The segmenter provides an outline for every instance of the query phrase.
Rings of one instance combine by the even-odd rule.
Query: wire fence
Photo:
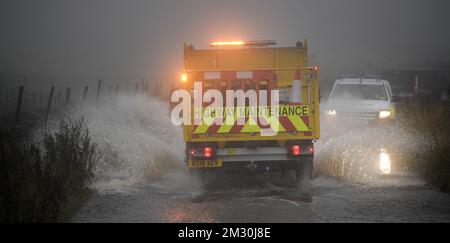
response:
[[[137,95],[160,96],[162,92],[164,82],[147,79],[104,78],[102,79],[93,77],[41,76],[11,75],[0,75],[0,118],[12,120],[16,124],[20,123],[21,118],[21,114],[30,113],[41,114],[45,122],[50,114],[58,110],[64,109],[74,104],[78,104],[83,102],[90,103],[100,102],[123,94],[130,95]]]

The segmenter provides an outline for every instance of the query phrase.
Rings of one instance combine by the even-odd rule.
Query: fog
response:
[[[28,1],[23,0],[2,0],[0,4],[0,73],[13,74],[64,75],[83,75],[141,77],[157,79],[173,79],[177,77],[182,64],[182,42],[188,42],[199,48],[206,47],[210,40],[252,39],[275,39],[281,45],[294,45],[296,41],[308,38],[310,46],[310,63],[320,65],[323,78],[327,79],[340,74],[363,70],[374,72],[384,69],[418,67],[450,63],[450,13],[450,2],[445,0],[379,0],[375,1],[347,0],[338,1],[250,0],[211,1],[207,0],[156,0],[142,1],[96,0],[65,1],[53,0]]]

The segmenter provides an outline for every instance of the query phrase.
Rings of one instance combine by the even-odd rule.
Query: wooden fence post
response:
[[[161,83],[159,80],[156,84],[156,97],[160,97],[161,95]]]
[[[156,91],[156,82],[153,82],[152,86],[151,95],[152,96],[156,96],[157,92]]]
[[[25,87],[21,86],[20,85],[18,93],[18,97],[16,109],[15,119],[15,123],[16,125],[19,121],[20,116],[20,112],[22,104],[23,94],[24,88]]]
[[[98,103],[100,95],[101,87],[102,80],[98,80],[97,90],[97,94],[96,99]]]
[[[85,86],[83,93],[82,99],[84,102],[87,96],[88,90],[88,86]]]
[[[148,83],[146,82],[144,86],[144,91],[147,96],[148,94]]]
[[[50,93],[48,100],[48,102],[45,115],[44,122],[45,128],[46,126],[48,117],[50,112],[53,96],[55,87],[52,84],[51,88]]]
[[[138,94],[139,88],[139,82],[136,82],[135,90],[135,94]]]
[[[65,107],[69,106],[68,105],[70,100],[70,95],[71,91],[70,87],[68,87],[66,88],[66,92]]]
[[[61,104],[61,90],[58,90],[57,103],[59,107]]]

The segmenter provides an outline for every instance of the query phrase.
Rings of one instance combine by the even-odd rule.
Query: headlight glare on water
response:
[[[391,160],[389,155],[385,150],[381,150],[380,154],[379,155],[379,170],[381,174],[390,174],[391,170]]]

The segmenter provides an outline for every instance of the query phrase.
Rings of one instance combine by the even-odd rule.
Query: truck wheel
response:
[[[311,185],[311,181],[313,169],[313,160],[312,158],[310,159],[303,159],[296,161],[296,167],[295,171],[297,187],[298,187],[302,189],[309,189]]]

